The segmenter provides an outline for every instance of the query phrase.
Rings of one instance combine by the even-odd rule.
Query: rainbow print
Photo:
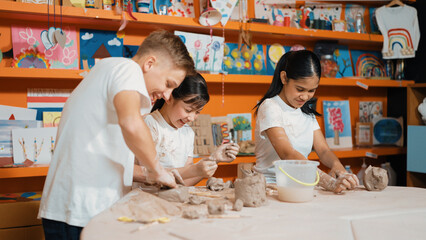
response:
[[[352,60],[354,64],[355,76],[364,77],[382,77],[386,76],[385,72],[384,65],[381,59],[378,55],[378,53],[368,52],[356,50],[351,50]]]
[[[37,52],[33,49],[29,49],[22,52],[15,57],[12,63],[12,67],[19,68],[50,68],[50,64],[49,60],[45,58],[45,54],[38,52]]]
[[[405,29],[401,28],[393,28],[395,29],[390,29],[388,32],[388,52],[384,53],[385,56],[388,57],[394,56],[394,52],[398,49],[400,50],[401,55],[413,55],[414,53],[414,48],[411,36],[409,32]]]

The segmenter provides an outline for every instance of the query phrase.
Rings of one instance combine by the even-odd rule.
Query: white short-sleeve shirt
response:
[[[312,150],[313,142],[313,135],[314,131],[320,128],[315,117],[303,113],[300,108],[295,109],[286,104],[277,94],[276,96],[265,100],[259,107],[257,113],[255,133],[255,138],[256,148],[255,146],[256,161],[255,170],[264,174],[268,183],[275,183],[275,172],[273,162],[280,159],[267,136],[265,132],[267,130],[274,127],[280,127],[284,129],[288,138],[291,143],[293,148],[302,154],[307,157]]]
[[[152,136],[156,146],[157,155],[162,166],[166,168],[179,168],[184,167],[189,157],[193,157],[194,143],[194,133],[191,127],[186,124],[180,128],[175,128],[169,125],[158,110],[156,110],[145,117],[145,121],[151,131]]]
[[[140,66],[131,59],[121,58],[106,58],[97,63],[71,94],[64,107],[59,127],[55,150],[49,169],[44,188],[38,217],[64,222],[70,225],[84,227],[92,217],[109,207],[123,196],[132,188],[134,156],[124,141],[113,100],[117,93],[127,90],[139,92],[141,96],[141,114],[148,113],[151,107],[150,100]]]

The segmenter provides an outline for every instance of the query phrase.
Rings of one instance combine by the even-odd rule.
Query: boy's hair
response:
[[[137,51],[136,56],[143,56],[149,54],[156,53],[160,53],[165,55],[169,57],[174,65],[178,68],[182,69],[186,71],[187,75],[191,75],[195,74],[194,63],[185,45],[182,41],[181,38],[168,31],[164,30],[157,30],[148,35],[146,39],[142,43]]]
[[[180,86],[174,89],[172,93],[172,97],[176,100],[182,100],[184,103],[193,105],[193,109],[199,109],[208,103],[209,99],[209,95],[206,82],[204,78],[198,73],[195,75],[191,75],[186,77],[180,85]],[[165,100],[163,99],[158,99],[155,103],[151,111],[152,112],[156,110],[161,108],[164,104]]]
[[[267,92],[255,106],[255,113],[256,115],[259,107],[267,98],[271,98],[279,94],[283,88],[283,84],[280,75],[282,71],[286,71],[287,81],[290,79],[297,81],[304,78],[316,76],[319,80],[321,76],[321,68],[320,61],[316,55],[312,51],[306,50],[301,50],[299,51],[291,51],[286,53],[281,57],[276,66],[272,82]],[[301,111],[306,114],[311,115],[322,116],[316,110],[311,107],[316,105],[317,98],[313,98],[308,101],[301,107]]]

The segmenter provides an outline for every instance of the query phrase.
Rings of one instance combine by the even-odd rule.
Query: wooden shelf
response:
[[[380,35],[328,31],[330,30],[301,29],[286,27],[282,27],[265,24],[253,23],[248,23],[247,26],[254,38],[260,40],[265,37],[282,41],[290,39],[308,41],[313,42],[319,40],[337,40],[340,44],[359,45],[376,48],[380,47],[384,38]],[[133,13],[137,20],[130,20],[126,29],[141,29],[152,30],[160,28],[171,30],[178,30],[209,34],[210,28],[198,24],[198,19],[139,13]],[[105,29],[116,30],[120,27],[121,15],[115,15],[113,11],[94,9],[87,9],[72,7],[62,7],[62,22],[65,24],[74,24],[80,27],[96,27],[96,29]],[[47,23],[47,8],[45,4],[34,4],[0,0],[0,18],[19,21],[21,22],[26,21]],[[222,31],[225,30],[226,34],[238,35],[240,26],[238,22],[229,21],[224,28],[219,24],[212,27],[215,35],[222,35]],[[59,14],[61,10],[59,6],[56,6],[55,12]],[[50,13],[53,13],[54,7],[50,6]]]
[[[352,148],[332,151],[337,155],[338,158],[349,158],[366,157],[366,153],[368,152],[376,154],[379,156],[398,155],[406,153],[406,148],[398,147],[375,147],[371,148]],[[0,179],[13,178],[31,177],[46,176],[48,171],[48,165],[40,165],[32,167],[8,168],[0,168]],[[240,163],[255,163],[256,159],[254,155],[239,155],[233,162],[229,163],[219,163],[219,165],[234,165]],[[318,156],[313,152],[307,157],[311,160],[318,160]],[[198,161],[202,158],[196,158],[195,161]]]
[[[46,176],[48,171],[48,165],[37,165],[33,167],[25,167],[5,168],[0,168],[0,179],[12,178],[33,177]]]
[[[59,79],[64,80],[73,80],[80,81],[83,77],[80,75],[85,72],[85,70],[48,69],[41,69],[11,68],[0,68],[0,80],[19,79],[38,79],[55,80]],[[370,87],[406,87],[409,85],[414,84],[414,81],[410,80],[396,81],[398,80],[382,80],[370,79],[348,78],[321,78],[320,85],[323,86],[350,86],[348,87],[358,86],[357,82],[359,82]],[[214,83],[221,83],[223,79],[227,83],[261,84],[270,84],[272,80],[272,76],[262,75],[236,75],[230,74],[226,75],[218,74],[203,74],[207,82]]]
[[[372,153],[378,156],[384,156],[395,155],[406,154],[406,148],[389,146],[385,146],[383,147],[361,148],[353,147],[355,148],[349,148],[334,150],[333,151],[339,159],[348,158],[352,158],[367,157],[366,153]],[[254,155],[238,155],[234,161],[230,163],[219,163],[219,165],[231,165],[241,163],[253,163],[257,161]],[[308,159],[313,160],[319,160],[318,155],[313,151],[308,157]],[[195,161],[198,161],[202,158],[196,158]]]

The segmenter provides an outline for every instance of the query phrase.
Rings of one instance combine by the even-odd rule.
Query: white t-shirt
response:
[[[420,33],[416,8],[407,5],[402,6],[390,7],[382,6],[376,10],[376,17],[378,26],[384,38],[383,44],[382,53],[384,59],[392,59],[411,58],[415,57],[415,51],[417,50],[420,38]]]
[[[39,218],[44,218],[64,222],[70,225],[84,227],[92,217],[109,207],[123,196],[131,189],[133,174],[134,155],[126,145],[122,134],[113,100],[116,94],[125,90],[138,91],[141,95],[141,115],[149,112],[151,105],[140,65],[130,59],[122,58],[106,58],[97,63],[71,94],[64,107],[59,127],[55,151],[51,162],[43,191],[39,214]]]
[[[314,116],[310,116],[302,112],[300,108],[295,109],[286,104],[278,95],[274,96],[274,97],[267,99],[259,106],[257,115],[255,133],[255,141],[256,145],[255,149],[256,159],[256,164],[254,168],[258,172],[263,173],[268,183],[275,183],[275,170],[273,164],[273,162],[280,159],[267,136],[265,132],[267,129],[275,127],[279,127],[283,128],[292,145],[292,147],[306,157],[309,155],[312,150],[313,142],[313,135],[314,131],[320,128],[316,119]]]
[[[194,141],[194,133],[191,127],[186,124],[182,127],[177,129],[169,125],[158,110],[156,110],[145,117],[145,121],[151,131],[152,137],[156,145],[157,155],[162,166],[166,168],[179,168],[184,167],[189,157],[193,157]]]

